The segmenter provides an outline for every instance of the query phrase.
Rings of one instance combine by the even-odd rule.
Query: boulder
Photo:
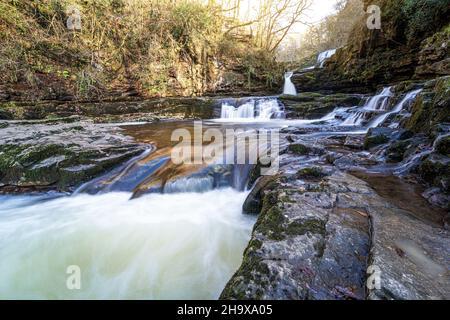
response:
[[[121,164],[130,158],[137,155],[145,150],[144,146],[133,142],[131,137],[124,136],[119,128],[113,127],[104,127],[81,122],[72,124],[12,124],[0,131],[0,183],[3,187],[3,191],[14,191],[26,188],[27,189],[71,191],[77,186]]]

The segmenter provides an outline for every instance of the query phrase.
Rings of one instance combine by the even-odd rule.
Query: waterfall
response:
[[[280,107],[278,100],[273,99],[271,100],[266,100],[259,102],[259,103],[257,107],[257,113],[256,117],[259,119],[269,119],[274,118],[278,119],[283,117],[284,116],[284,112]]]
[[[297,91],[294,84],[292,83],[291,78],[293,76],[293,72],[288,72],[286,73],[285,74],[285,82],[284,87],[283,94],[290,95],[297,95]]]
[[[366,114],[370,111],[383,111],[387,109],[389,104],[390,99],[393,95],[392,90],[391,92],[391,87],[385,87],[380,93],[375,95],[368,100],[362,107],[355,108],[350,110],[351,115],[344,120],[341,124],[343,126],[361,126],[366,119]]]
[[[223,119],[250,118],[254,118],[255,114],[255,107],[254,102],[249,102],[244,104],[237,108],[225,102],[222,106],[221,114],[221,118]]]
[[[406,105],[415,99],[418,94],[422,91],[422,89],[418,89],[410,92],[406,94],[404,98],[389,112],[383,114],[379,116],[370,124],[369,128],[374,128],[379,126],[383,124],[388,117],[393,114],[399,113],[405,106]]]
[[[393,96],[392,87],[385,87],[380,93],[372,97],[361,107],[350,109],[350,115],[340,124],[343,126],[361,126],[365,120],[369,120],[369,114],[375,111],[377,112],[377,116],[374,120],[370,122],[368,128],[374,128],[383,124],[390,115],[398,113],[408,104],[415,99],[417,95],[421,92],[421,89],[412,91],[406,94],[404,98],[390,111],[387,111],[388,109],[390,100]],[[378,115],[381,111],[385,111],[379,115]]]
[[[213,190],[214,186],[214,178],[211,176],[205,176],[201,177],[185,177],[174,181],[170,181],[165,185],[164,189],[164,193],[177,193],[190,192],[201,193]]]
[[[335,108],[333,111],[319,119],[321,121],[329,121],[336,120],[338,116],[339,116],[346,112],[347,110],[347,108]]]
[[[241,119],[247,119],[266,120],[283,118],[284,114],[284,110],[280,105],[277,99],[262,99],[258,101],[253,100],[245,103],[240,106],[236,107],[227,102],[222,104],[221,109],[221,119],[232,119],[236,120]]]
[[[318,55],[317,61],[317,65],[321,68],[325,67],[324,66],[325,61],[330,58],[336,53],[336,49],[332,49],[330,50],[329,50],[322,52]]]
[[[378,94],[369,99],[369,101],[365,104],[364,109],[367,110],[374,110],[372,111],[379,110],[386,110],[388,106],[389,100],[393,95],[392,90],[391,92],[391,87],[385,87],[380,94]]]
[[[362,124],[365,119],[364,117],[365,113],[360,111],[354,113],[344,121],[341,125],[344,126],[357,126]]]

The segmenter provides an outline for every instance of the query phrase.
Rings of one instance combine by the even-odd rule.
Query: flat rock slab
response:
[[[125,135],[119,127],[110,125],[99,125],[88,122],[42,124],[24,124],[11,122],[5,127],[0,129],[0,185],[1,191],[12,192],[24,190],[47,190],[72,191],[76,186],[97,176],[124,162],[130,158],[143,152],[146,146],[134,142],[133,138]]]
[[[369,294],[369,299],[403,299],[412,300],[435,299],[450,299],[450,233],[446,230],[423,222],[414,217],[407,211],[392,207],[370,207],[369,211],[373,222],[373,243],[371,251],[371,264],[377,267],[380,271],[381,287],[372,289]]]
[[[353,208],[341,207],[338,199],[340,195],[346,195],[350,197],[354,194],[348,186],[356,180],[352,176],[338,172],[332,175],[334,184],[339,182],[339,188],[335,188],[333,184],[327,185],[327,179],[310,186],[304,191],[288,182],[280,182],[275,188],[265,193],[263,210],[256,224],[251,241],[244,255],[244,261],[242,266],[228,284],[220,298],[227,299],[365,299],[365,277],[367,266],[370,240],[368,215]]]
[[[443,228],[416,217],[409,211],[399,208],[378,194],[364,181],[336,169],[323,178],[299,180],[298,176],[292,174],[292,163],[286,160],[283,174],[263,191],[262,210],[254,229],[250,243],[244,254],[242,265],[227,285],[221,296],[222,299],[430,299],[450,299],[449,269],[450,265],[450,233]]]

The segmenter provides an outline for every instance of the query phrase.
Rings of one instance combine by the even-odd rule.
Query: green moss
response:
[[[11,168],[13,166],[18,163],[17,158],[17,156],[23,152],[25,150],[31,146],[27,145],[12,145],[6,144],[8,145],[1,145],[0,148],[0,173],[1,173],[5,174],[7,170]]]
[[[405,0],[402,7],[402,12],[406,20],[406,35],[409,42],[414,42],[421,38],[421,36],[429,34],[437,30],[443,21],[448,22],[448,16],[450,4],[450,0]]]
[[[450,77],[444,77],[437,80],[431,91],[427,91],[418,96],[412,107],[412,115],[406,124],[406,128],[414,132],[420,132],[430,134],[434,125],[443,122],[450,122],[450,108],[447,107],[450,105]]]
[[[393,143],[387,150],[387,157],[388,161],[393,162],[400,162],[404,159],[404,155],[407,150],[408,146],[410,145],[409,141],[400,141]]]
[[[262,217],[259,222],[255,228],[257,231],[265,236],[269,239],[276,241],[280,241],[286,238],[284,232],[285,230],[283,225],[285,221],[282,210],[276,206],[273,206],[265,210],[263,205],[263,211],[261,215]]]
[[[25,114],[25,110],[24,107],[19,105],[15,102],[11,101],[12,102],[0,103],[0,115],[3,114],[3,118],[5,118],[9,120],[20,120],[24,119]]]
[[[250,252],[244,256],[243,261],[239,269],[225,287],[220,297],[221,300],[228,300],[235,299],[239,300],[254,299],[261,299],[263,295],[262,289],[261,289],[249,296],[247,290],[248,284],[253,283],[262,288],[267,287],[269,283],[267,276],[270,272],[266,264],[257,255],[252,252]]]
[[[450,165],[438,161],[434,161],[430,159],[426,159],[428,160],[423,161],[418,170],[420,175],[423,180],[432,185],[436,186],[441,187],[441,181],[448,181],[450,174]]]
[[[320,167],[310,167],[308,168],[304,168],[298,171],[296,177],[302,179],[319,179],[325,177],[326,175]]]
[[[300,155],[307,155],[311,153],[312,149],[302,144],[290,144],[288,148],[290,152]]]
[[[311,220],[302,220],[296,221],[288,225],[285,232],[287,235],[291,235],[295,236],[302,235],[309,233],[324,235],[326,234],[326,225],[325,221],[313,219],[309,219]]]
[[[28,166],[32,165],[41,161],[57,155],[64,155],[73,156],[74,154],[62,145],[58,145],[50,144],[51,145],[33,146],[25,150],[17,155],[17,160],[24,166]]]

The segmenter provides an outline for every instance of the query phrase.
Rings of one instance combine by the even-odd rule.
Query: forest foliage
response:
[[[288,11],[269,10],[253,21],[241,22],[237,16],[230,16],[219,1],[175,0],[33,0],[29,1],[1,0],[0,5],[0,84],[19,84],[38,88],[48,81],[59,81],[72,89],[77,98],[82,99],[98,96],[109,90],[121,90],[132,88],[147,96],[161,96],[177,94],[196,95],[211,91],[221,79],[220,70],[232,70],[243,74],[249,86],[255,81],[263,83],[269,87],[275,85],[282,76],[280,66],[275,60],[275,50],[287,28],[278,29],[277,18]],[[80,12],[81,30],[68,30],[67,22],[74,12],[73,7]],[[269,15],[273,18],[270,27],[276,31],[257,27],[258,35],[252,33],[247,27],[256,25]],[[292,9],[293,0],[283,0],[289,5],[288,9]],[[262,38],[270,40],[268,51],[267,42],[261,42]]]
[[[345,47],[350,43],[360,41],[363,32],[367,32],[366,23],[368,16],[366,9],[368,5],[375,4],[381,8],[381,34],[395,45],[410,47],[418,46],[423,39],[437,31],[444,24],[448,24],[448,17],[450,13],[450,0],[379,0],[375,1],[363,0],[336,0],[336,13],[328,16],[322,21],[309,27],[307,32],[303,36],[298,46],[292,49],[290,55],[295,62],[303,61],[307,66],[314,62],[317,54],[326,50]]]

